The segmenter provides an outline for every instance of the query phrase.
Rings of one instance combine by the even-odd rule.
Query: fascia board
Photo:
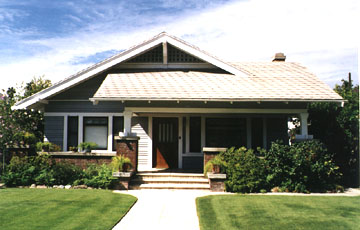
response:
[[[30,97],[21,101],[11,108],[14,109],[25,109],[34,104],[66,89],[93,76],[109,68],[141,53],[163,42],[165,37],[161,37],[150,42],[145,43],[132,48],[122,53],[117,57],[103,61],[105,63],[100,63],[93,66],[88,69],[94,68],[88,71],[84,70],[70,78],[65,80],[62,82],[40,92],[32,97]]]

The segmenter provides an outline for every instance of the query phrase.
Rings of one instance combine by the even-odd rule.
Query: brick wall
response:
[[[131,160],[133,167],[131,171],[137,171],[137,167],[138,151],[138,140],[130,140],[123,139],[119,140],[116,140],[116,149],[117,155],[121,155],[127,157]]]
[[[83,169],[87,168],[87,165],[90,164],[96,164],[101,165],[105,163],[106,164],[110,164],[111,162],[111,156],[84,156],[86,157],[78,156],[52,156],[52,158],[54,158],[56,162],[57,163],[61,162],[65,162],[73,164],[82,168]]]

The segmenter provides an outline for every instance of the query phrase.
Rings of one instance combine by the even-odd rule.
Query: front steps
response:
[[[209,190],[210,188],[209,182],[207,178],[205,178],[203,174],[199,173],[165,173],[167,172],[161,173],[140,173],[135,174],[137,175],[131,180],[129,189],[188,189],[205,190]]]

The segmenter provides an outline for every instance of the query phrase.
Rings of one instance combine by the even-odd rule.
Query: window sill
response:
[[[222,152],[227,150],[227,148],[219,147],[203,147],[203,152]]]
[[[116,156],[116,152],[105,152],[93,151],[89,153],[77,152],[73,152],[69,151],[67,152],[49,152],[49,155],[54,156]]]

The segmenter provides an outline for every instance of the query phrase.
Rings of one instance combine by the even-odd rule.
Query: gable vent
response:
[[[163,50],[162,45],[160,45],[148,51],[133,58],[127,61],[129,63],[162,63],[163,61]]]
[[[201,60],[180,50],[169,44],[168,45],[168,62],[171,63],[202,63],[205,62]]]

